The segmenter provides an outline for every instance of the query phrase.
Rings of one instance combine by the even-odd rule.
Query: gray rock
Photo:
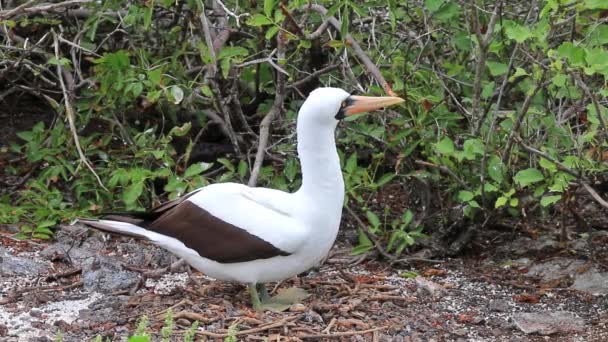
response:
[[[123,243],[119,243],[116,247],[117,251],[122,255],[128,256],[128,263],[134,265],[138,265],[155,269],[169,266],[178,259],[175,255],[161,248],[154,245],[141,243],[142,242],[125,242]]]
[[[542,235],[537,239],[533,239],[526,237],[520,237],[515,239],[512,243],[502,246],[498,250],[502,253],[508,253],[518,255],[526,255],[532,252],[540,252],[554,249],[559,248],[559,242],[554,239],[550,236],[546,235]]]
[[[608,295],[608,273],[601,273],[595,269],[591,269],[586,272],[575,276],[575,281],[571,288],[580,291],[593,295]]]
[[[82,275],[82,279],[84,288],[89,291],[95,291],[103,293],[110,293],[133,288],[139,279],[138,273],[124,270],[119,259],[111,257],[97,255],[92,263],[83,266]]]
[[[546,281],[554,280],[571,276],[577,273],[578,270],[586,264],[586,261],[582,260],[563,258],[556,258],[543,263],[538,264],[531,267],[526,275],[539,277]]]
[[[115,320],[115,313],[119,311],[129,300],[129,296],[105,296],[89,305],[88,308],[80,311],[79,314],[82,322],[97,323],[95,324],[106,322],[111,320]]]
[[[585,328],[585,324],[584,320],[576,316],[573,313],[562,311],[556,312],[524,313],[517,313],[512,316],[513,320],[516,327],[526,334],[531,334],[550,335],[558,333],[571,333],[582,332]]]
[[[9,254],[5,249],[0,247],[0,275],[7,276],[36,276],[47,272],[49,268],[48,264],[25,257],[14,256]]]
[[[497,312],[505,312],[509,311],[509,305],[507,301],[502,299],[497,299],[495,300],[491,300],[489,304],[489,307],[490,311]]]
[[[64,259],[71,262],[76,266],[83,266],[92,263],[97,255],[95,251],[83,248],[78,247],[74,247],[70,245],[61,243],[55,243],[45,248],[40,254],[42,256],[50,260],[60,259]]]
[[[436,298],[441,297],[445,294],[445,288],[439,284],[425,278],[421,276],[416,276],[415,281],[418,289],[431,295],[431,296]]]

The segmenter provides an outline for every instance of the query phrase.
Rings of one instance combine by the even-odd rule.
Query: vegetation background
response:
[[[362,94],[382,95],[393,93],[406,99],[405,105],[340,124],[337,139],[348,193],[345,216],[359,225],[353,254],[377,253],[396,263],[419,243],[433,246],[434,256],[459,254],[475,235],[491,226],[516,228],[532,221],[554,224],[566,240],[570,223],[582,229],[606,225],[608,87],[608,2],[604,0],[450,1],[371,1],[183,0],[111,1],[74,0],[66,1],[0,1],[0,205],[0,224],[18,224],[22,238],[50,239],[57,224],[111,210],[140,210],[210,183],[233,181],[288,190],[297,189],[300,181],[294,130],[297,110],[309,91],[320,86],[334,86]],[[589,203],[599,208],[600,216],[586,217],[581,209]]]

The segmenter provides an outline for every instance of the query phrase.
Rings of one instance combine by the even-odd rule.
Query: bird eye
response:
[[[341,108],[345,108],[347,105],[346,101],[344,101],[343,103],[342,101]]]

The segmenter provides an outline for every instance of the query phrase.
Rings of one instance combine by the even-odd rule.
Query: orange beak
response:
[[[359,113],[374,111],[375,110],[404,102],[405,100],[399,97],[380,97],[358,96],[353,95],[348,98],[346,107],[344,108],[343,112],[346,116],[350,116]]]

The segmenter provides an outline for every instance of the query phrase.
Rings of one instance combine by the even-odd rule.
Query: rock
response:
[[[133,272],[124,270],[121,265],[120,260],[110,257],[98,255],[93,262],[83,267],[82,274],[82,279],[84,288],[89,291],[95,291],[103,293],[110,293],[133,288],[139,280],[139,275]]]
[[[489,309],[494,312],[507,312],[509,309],[509,305],[507,301],[505,300],[499,299],[495,299],[497,300],[491,300],[489,304]]]
[[[75,265],[81,267],[87,264],[92,263],[95,259],[96,254],[94,250],[87,249],[78,247],[74,247],[70,245],[61,243],[56,243],[49,246],[42,251],[40,255],[50,260],[64,259],[69,261]]]
[[[577,271],[585,265],[586,261],[582,260],[563,258],[558,258],[532,266],[526,275],[539,277],[546,281],[554,280],[570,276],[577,273]]]
[[[144,244],[140,242],[126,242],[117,244],[116,249],[120,254],[128,258],[130,264],[143,266],[154,269],[170,266],[177,259],[174,254],[154,245],[148,244]]]
[[[555,312],[525,313],[517,313],[513,315],[513,320],[516,327],[526,334],[531,334],[536,333],[542,335],[549,335],[557,333],[573,333],[582,332],[585,328],[585,324],[584,320],[569,312],[561,311]]]
[[[82,225],[78,224],[72,225],[60,225],[60,229],[56,232],[55,236],[55,240],[59,243],[67,245],[74,245],[78,246],[88,238],[90,234],[88,233],[90,232],[88,228]]]
[[[421,276],[417,276],[415,279],[416,284],[420,290],[422,290],[427,293],[431,295],[433,297],[442,297],[446,289],[442,286]]]
[[[4,336],[8,335],[8,329],[5,325],[1,324],[0,325],[0,337],[6,337]]]
[[[25,257],[13,256],[8,253],[5,249],[0,247],[0,275],[7,276],[37,276],[47,272],[49,268],[48,264]]]
[[[608,295],[608,273],[601,273],[595,269],[591,269],[586,272],[575,276],[575,281],[571,288],[583,292],[593,295]]]
[[[559,248],[559,242],[554,239],[550,236],[546,235],[542,235],[537,239],[533,239],[526,237],[521,237],[517,238],[511,243],[500,247],[498,252],[519,255],[526,255],[532,252],[541,252],[554,249]]]

